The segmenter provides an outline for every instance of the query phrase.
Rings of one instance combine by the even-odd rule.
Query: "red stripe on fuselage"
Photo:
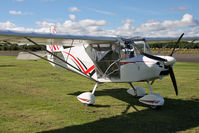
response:
[[[80,63],[74,56],[69,53],[64,51],[64,53],[65,53],[71,56],[77,63],[84,73],[87,74],[95,68],[95,66],[94,65],[89,68],[90,69],[84,70],[84,69]]]
[[[56,49],[55,45],[54,44],[53,47],[55,51]]]
[[[52,52],[52,49],[50,45],[49,46],[49,47]]]
[[[94,64],[93,66],[92,66],[84,72],[86,73],[84,74],[87,74],[95,68]]]
[[[59,46],[57,44],[56,46],[59,51]]]

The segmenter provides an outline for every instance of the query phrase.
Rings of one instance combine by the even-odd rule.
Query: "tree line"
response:
[[[44,45],[36,46],[38,45],[22,45],[14,44],[10,45],[5,43],[6,44],[0,44],[0,50],[3,51],[13,51],[22,50],[26,50],[37,51],[45,49],[46,46]]]
[[[150,49],[151,48],[161,48],[166,46],[166,48],[173,48],[175,46],[176,42],[177,41],[164,41],[166,42],[159,41],[155,42],[157,41],[152,41],[154,42],[149,42]],[[199,43],[191,43],[193,44],[190,43],[189,45],[187,41],[181,41],[177,46],[177,48],[181,48],[194,49],[199,49]]]
[[[20,45],[14,44],[10,45],[5,43],[4,44],[0,44],[0,51],[10,51],[25,50],[37,51],[45,49],[46,46],[44,45],[36,46],[38,45]],[[151,49],[152,48],[161,48],[166,46],[166,48],[173,48],[175,46],[176,42],[174,41],[149,41],[149,43],[148,43]],[[178,44],[177,48],[180,48],[185,47],[185,48],[190,49],[199,49],[199,43],[195,43],[187,45],[187,41],[182,41]],[[186,45],[186,47],[184,46]]]

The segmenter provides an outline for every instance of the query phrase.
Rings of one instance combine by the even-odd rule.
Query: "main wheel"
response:
[[[90,106],[94,106],[94,104],[88,104],[84,103],[85,106],[89,107]]]
[[[154,105],[149,106],[152,107],[150,108],[154,110],[158,110],[163,106]]]

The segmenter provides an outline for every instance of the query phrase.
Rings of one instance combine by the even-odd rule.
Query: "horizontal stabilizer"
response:
[[[40,58],[34,55],[29,53],[30,52],[20,52],[17,57],[17,59],[22,60],[39,60]],[[45,57],[47,55],[45,51],[39,51],[35,52],[31,52],[42,57]]]

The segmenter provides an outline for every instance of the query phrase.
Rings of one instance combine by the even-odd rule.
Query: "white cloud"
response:
[[[42,0],[40,1],[47,2],[53,2],[57,0]]]
[[[69,17],[71,20],[76,20],[76,16],[74,14],[70,14]]]
[[[27,32],[42,32],[49,33],[49,30],[51,25],[55,25],[57,33],[60,34],[82,35],[103,36],[113,36],[117,35],[122,36],[135,36],[156,37],[176,37],[183,33],[184,32],[186,37],[187,36],[199,36],[199,24],[198,20],[195,20],[193,16],[189,14],[184,14],[180,20],[167,20],[160,22],[162,21],[149,20],[146,22],[136,27],[132,25],[134,21],[133,19],[127,19],[120,22],[124,23],[120,26],[110,30],[103,29],[108,25],[107,21],[103,20],[97,20],[87,19],[76,21],[72,21],[74,16],[69,20],[64,21],[66,22],[60,23],[51,23],[47,21],[37,21],[36,24],[39,27],[36,29],[20,27],[19,27],[9,21],[1,23],[0,21],[0,29],[3,30],[11,30]]]
[[[102,27],[106,25],[108,23],[104,20],[96,20],[86,19],[84,20],[79,21],[75,22],[70,20],[67,20],[63,23],[55,23],[57,24],[47,22],[45,21],[42,22],[38,21],[35,23],[41,28],[35,29],[34,28],[33,32],[42,32],[49,33],[49,28],[51,25],[55,25],[57,33],[61,34],[65,34],[82,35],[106,35],[105,31]]]
[[[90,8],[90,10],[91,10],[97,13],[111,16],[116,16],[118,14],[111,12],[105,11],[93,9]]]
[[[79,21],[79,24],[83,26],[104,26],[108,23],[104,20],[97,20],[99,21],[88,19],[83,20]]]
[[[11,10],[10,9],[9,14],[16,15],[21,15],[23,13],[20,11]]]
[[[146,22],[142,24],[137,27],[133,27],[132,24],[133,21],[130,21],[131,19],[122,20],[123,26],[118,27],[114,32],[118,35],[126,36],[137,36],[142,35],[140,36],[155,37],[174,37],[178,36],[184,32],[186,36],[197,36],[199,35],[199,31],[197,27],[199,26],[199,21],[195,19],[194,18],[192,15],[188,14],[184,14],[180,20],[166,20],[162,22],[161,21],[153,20],[149,20]],[[184,30],[187,29],[189,30]]]
[[[70,7],[69,10],[71,12],[80,12],[80,10],[76,7]]]
[[[14,15],[32,15],[34,13],[30,12],[25,12],[19,11],[11,10],[10,9],[9,14]]]
[[[126,36],[133,36],[135,31],[135,29],[130,23],[126,23],[122,26],[117,28],[115,32],[117,34],[115,35]]]
[[[25,0],[16,0],[16,2],[23,2]]]
[[[173,30],[171,29],[183,28],[190,27],[199,26],[199,21],[194,19],[192,15],[188,14],[185,14],[182,18],[181,20],[166,20],[162,22],[153,20],[150,20],[145,23],[140,25],[136,30],[139,31],[147,32],[148,31],[159,31],[168,29]]]
[[[185,7],[180,6],[179,8],[178,6],[178,10],[181,11],[186,11],[188,9]]]
[[[123,23],[134,23],[136,21],[132,19],[126,19],[124,20],[120,21]]]
[[[54,23],[51,23],[44,21],[43,22],[37,21],[36,24],[41,27],[46,28],[48,28],[52,25],[54,25]]]
[[[3,30],[9,30],[18,31],[27,32],[31,32],[34,30],[30,28],[19,27],[9,21],[6,22],[0,22],[0,29]]]
[[[180,6],[176,8],[170,8],[171,11],[186,11],[188,9],[186,7]]]
[[[2,22],[2,24],[0,21],[0,29],[6,30],[11,29],[16,27],[17,26],[9,21],[6,22]]]

